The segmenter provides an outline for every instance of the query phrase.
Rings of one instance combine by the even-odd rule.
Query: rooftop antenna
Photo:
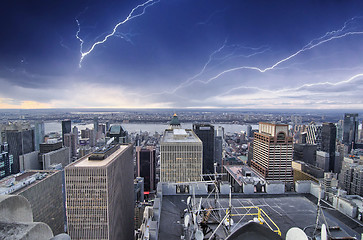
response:
[[[325,233],[326,231],[329,236],[331,235],[328,227],[325,226],[328,226],[326,219],[324,215],[323,210],[321,207],[321,195],[322,185],[320,182],[319,187],[319,192],[317,208],[317,215],[315,227],[313,234],[314,236],[316,232],[319,224],[319,220],[320,216],[321,215],[325,224],[323,224],[325,228]],[[322,233],[323,231],[323,225],[321,231]],[[322,240],[324,240],[323,238]]]

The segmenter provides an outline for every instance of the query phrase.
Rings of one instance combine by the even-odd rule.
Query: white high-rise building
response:
[[[201,181],[202,167],[203,146],[201,141],[192,130],[180,129],[176,128],[176,129],[166,129],[160,143],[160,182],[180,182]]]

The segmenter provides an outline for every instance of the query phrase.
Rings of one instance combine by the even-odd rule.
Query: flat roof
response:
[[[130,146],[128,145],[120,145],[118,150],[117,150],[105,159],[103,160],[89,160],[90,155],[85,156],[77,161],[71,165],[69,166],[72,167],[101,167],[105,166],[109,163],[114,160],[117,155],[118,155],[128,147]]]
[[[311,235],[314,230],[316,219],[317,206],[312,200],[302,195],[295,194],[273,195],[259,195],[254,196],[241,194],[240,196],[233,196],[231,202],[232,206],[232,214],[255,213],[258,211],[248,208],[249,207],[259,207],[274,221],[279,228],[284,239],[288,230],[293,227],[298,227],[302,229],[306,228],[305,234]],[[184,230],[182,214],[187,207],[187,198],[191,195],[163,195],[161,207],[161,213],[159,226],[159,239],[179,240]],[[329,226],[339,226],[342,231],[331,231],[334,237],[342,237],[351,236],[360,237],[359,233],[360,229],[352,229],[349,223],[342,219],[340,215],[336,216],[327,210],[323,210]],[[232,216],[235,224],[232,226],[233,232],[257,216],[246,216]],[[213,194],[208,199],[202,195],[202,210],[207,211],[210,206],[214,206],[214,199]],[[221,197],[220,195],[219,201],[221,205],[217,205],[221,210],[222,218],[229,205],[229,198]],[[214,230],[219,223],[208,223],[208,226]],[[201,197],[196,195],[196,202],[199,203]],[[209,216],[211,220],[213,215],[214,213]],[[319,226],[322,226],[320,221]]]
[[[163,139],[162,137],[161,143],[166,143],[180,142],[178,143],[190,142],[201,143],[201,141],[198,137],[192,130],[188,129],[180,129],[168,130],[168,129],[164,131]]]
[[[25,172],[11,175],[4,178],[0,180],[0,195],[3,194],[16,194],[23,191],[36,184],[40,181],[49,177],[58,172],[58,170],[26,170]]]
[[[224,167],[230,174],[238,183],[241,186],[243,182],[248,183],[246,182],[251,182],[255,183],[260,182],[265,182],[265,180],[257,175],[251,168],[245,165],[225,165]],[[242,170],[243,170],[252,174],[251,175],[250,177],[245,177],[242,172]]]

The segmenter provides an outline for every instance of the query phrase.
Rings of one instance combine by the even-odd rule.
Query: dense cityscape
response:
[[[0,15],[0,240],[294,240],[363,240],[363,1],[270,0],[134,0],[112,1],[11,0],[1,2]]]
[[[268,239],[288,238],[288,231],[293,227],[300,227],[310,239],[319,234],[323,223],[331,238],[359,239],[363,228],[363,145],[362,120],[357,113],[344,113],[340,111],[321,114],[314,111],[310,113],[296,111],[290,115],[276,111],[260,111],[184,110],[115,110],[111,111],[94,109],[85,111],[47,110],[3,111],[1,118],[1,165],[0,195],[5,199],[23,196],[30,204],[33,218],[27,222],[44,222],[49,228],[41,231],[46,240],[52,235],[66,239],[176,239],[185,238],[197,239],[201,233],[204,239],[225,239],[236,234],[243,237],[245,225],[250,221],[266,224],[266,228],[254,229],[259,235],[269,228]],[[288,203],[295,209],[289,212],[281,201]],[[15,227],[22,233],[32,231]],[[256,217],[251,217],[253,210],[257,210]],[[311,210],[301,210],[301,205]],[[279,218],[290,218],[287,222]],[[5,240],[7,232],[2,231]],[[59,118],[60,114],[69,119]],[[192,219],[193,213],[198,219]],[[15,221],[23,222],[22,218]]]

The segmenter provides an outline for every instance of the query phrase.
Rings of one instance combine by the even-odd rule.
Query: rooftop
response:
[[[303,195],[290,194],[278,195],[261,195],[257,197],[253,197],[242,195],[232,197],[232,214],[256,213],[256,206],[263,210],[273,221],[279,228],[282,234],[280,235],[284,238],[288,230],[293,227],[298,227],[302,229],[306,228],[305,233],[311,235],[314,230],[314,226],[316,219],[316,213],[317,205]],[[164,195],[162,199],[159,234],[159,239],[180,239],[184,231],[183,225],[184,221],[183,216],[184,209],[187,209],[187,201],[188,195]],[[352,229],[338,218],[324,211],[324,214],[330,227],[339,226],[342,231],[331,231],[334,237],[358,236],[358,233]],[[246,216],[234,216],[232,217],[235,224],[232,228],[231,232],[233,232],[254,218],[254,216],[244,215]],[[212,196],[207,200],[207,196],[203,196],[201,203],[203,211],[208,211],[208,207],[214,207],[214,197]],[[224,197],[220,197],[219,201],[221,205],[217,205],[223,217],[229,205],[229,199]],[[218,223],[213,221],[214,217],[218,215],[218,211],[211,213],[208,222],[208,227],[215,229]],[[200,203],[200,196],[196,196],[196,202]],[[223,236],[223,231],[220,231],[218,235]]]
[[[188,142],[201,143],[201,141],[193,131],[189,129],[174,129],[170,130],[168,129],[164,131],[163,139],[162,137],[161,143],[168,143],[177,142],[181,143]]]
[[[259,177],[251,168],[245,165],[226,165],[224,167],[238,183],[241,187],[244,181],[245,183],[250,182],[256,183],[259,182],[266,182],[262,179],[264,178]]]
[[[22,191],[26,189],[40,181],[52,175],[58,171],[52,170],[28,170],[24,172],[12,175],[9,176],[0,180],[0,195],[7,194],[16,194],[20,191]]]
[[[88,155],[83,157],[77,161],[67,166],[66,168],[73,167],[102,167],[107,165],[114,160],[117,155],[118,155],[127,148],[130,146],[128,145],[119,145],[119,149],[114,152],[105,159],[103,160],[91,160],[89,159],[91,155]]]

